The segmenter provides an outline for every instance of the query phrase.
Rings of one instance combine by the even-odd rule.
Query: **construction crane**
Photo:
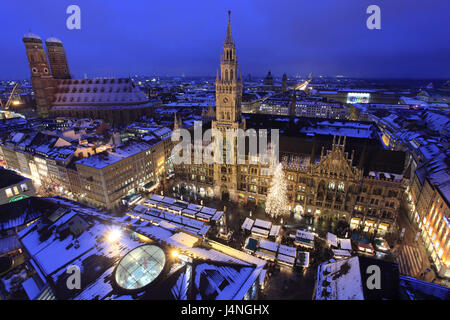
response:
[[[10,105],[11,104],[13,95],[19,84],[20,83],[15,83],[15,84],[11,92],[10,93],[9,97],[5,104],[4,105],[1,99],[0,100],[0,107],[3,108],[5,109],[3,110],[8,110]]]

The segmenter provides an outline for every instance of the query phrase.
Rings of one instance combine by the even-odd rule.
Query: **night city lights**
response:
[[[166,319],[236,318],[281,319],[287,311],[297,317],[307,312],[351,316],[354,308],[345,308],[343,300],[410,301],[402,310],[413,312],[418,300],[450,301],[450,29],[448,25],[449,1],[289,0],[208,0],[94,1],[19,0],[1,2],[2,32],[0,79],[0,305],[5,302],[4,311],[28,309],[5,305],[15,300],[60,300],[146,300],[140,317],[153,308]],[[320,306],[338,299],[343,306]],[[367,306],[360,315],[371,309],[384,310],[382,306]]]

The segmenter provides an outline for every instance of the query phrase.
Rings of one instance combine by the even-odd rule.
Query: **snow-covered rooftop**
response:
[[[352,258],[321,264],[318,270],[317,279],[317,284],[315,296],[315,300],[364,300],[363,290],[358,257],[352,257]]]

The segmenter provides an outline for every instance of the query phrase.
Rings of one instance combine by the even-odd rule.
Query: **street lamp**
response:
[[[107,233],[106,238],[108,242],[113,243],[117,242],[121,237],[122,233],[120,229],[112,229]]]

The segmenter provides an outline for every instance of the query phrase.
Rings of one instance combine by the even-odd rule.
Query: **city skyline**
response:
[[[4,21],[9,31],[3,42],[12,44],[4,52],[8,65],[3,67],[2,79],[16,79],[29,78],[21,37],[30,30],[45,39],[52,36],[62,40],[66,49],[71,71],[76,78],[82,78],[86,73],[89,77],[143,75],[147,74],[201,76],[214,75],[217,67],[217,55],[222,44],[221,38],[216,35],[226,33],[221,22],[225,17],[229,8],[232,12],[232,22],[243,75],[252,74],[260,77],[270,70],[278,78],[284,73],[306,75],[312,72],[317,75],[331,76],[340,75],[361,78],[444,78],[449,76],[450,70],[446,58],[450,50],[448,43],[438,40],[446,38],[448,31],[444,26],[447,4],[435,3],[434,7],[420,8],[403,1],[393,4],[383,1],[377,4],[381,7],[381,30],[369,30],[366,26],[368,1],[346,3],[338,7],[330,3],[314,4],[285,1],[280,7],[266,2],[239,4],[235,2],[212,4],[202,1],[191,4],[178,3],[174,10],[168,10],[167,4],[159,2],[131,7],[115,2],[105,5],[93,4],[83,1],[77,3],[81,9],[81,30],[68,30],[65,25],[67,17],[66,10],[71,3],[63,1],[56,4],[45,1],[38,4],[8,3],[2,4],[4,12],[16,12],[15,16],[6,17]],[[43,20],[35,11],[46,12],[55,18]],[[321,22],[323,17],[327,17],[326,29]]]
[[[270,300],[294,300],[319,300],[449,300],[450,294],[450,80],[367,79],[378,68],[403,78],[403,69],[417,72],[416,65],[437,73],[426,61],[416,61],[405,54],[395,66],[358,60],[333,66],[349,70],[367,66],[364,78],[322,77],[317,70],[302,71],[303,79],[289,79],[297,65],[287,57],[295,53],[273,43],[287,43],[282,36],[274,37],[279,25],[270,32],[258,29],[262,10],[246,20],[240,14],[249,4],[239,6],[237,17],[217,3],[207,17],[220,20],[220,28],[199,33],[190,25],[177,31],[183,23],[176,12],[184,9],[184,2],[172,12],[166,8],[160,19],[174,22],[155,42],[170,43],[170,32],[178,34],[173,55],[164,54],[165,63],[157,66],[185,67],[184,76],[152,78],[130,76],[147,73],[152,58],[161,59],[167,47],[158,44],[151,53],[147,31],[139,33],[136,9],[147,13],[135,3],[120,16],[129,18],[116,22],[113,8],[122,9],[112,4],[97,21],[104,27],[122,23],[123,29],[91,33],[30,30],[21,36],[22,47],[16,57],[26,57],[30,81],[0,81],[0,300],[253,300],[251,304],[230,304],[223,309],[172,305],[169,311],[183,315],[277,315]],[[306,37],[310,48],[331,44],[318,59],[300,55],[295,59],[338,61],[343,57],[372,57],[350,40],[342,37],[330,19],[328,27]],[[412,55],[427,47],[427,56],[447,52],[437,35],[422,37],[410,27],[411,38],[390,47],[377,29],[364,41],[377,34],[382,38],[371,48],[390,48],[393,62],[409,42],[419,39],[421,45]],[[67,21],[67,29],[77,28],[88,7],[81,3],[66,8],[76,19]],[[182,17],[204,17],[197,0]],[[291,32],[298,25],[276,8],[272,14],[283,17]],[[277,68],[288,64],[292,69],[282,70],[260,65],[276,56]],[[365,12],[383,12],[390,6],[363,5]],[[319,32],[334,31],[334,39],[318,39]],[[58,6],[46,12],[44,3],[37,11],[50,18]],[[367,30],[379,27],[379,17],[367,22]],[[9,51],[3,50],[4,60],[15,66]],[[207,78],[191,78],[195,73],[208,74]],[[400,38],[395,32],[389,32],[392,42]],[[377,51],[378,61],[384,61],[386,55]],[[334,15],[348,8],[341,5]]]

